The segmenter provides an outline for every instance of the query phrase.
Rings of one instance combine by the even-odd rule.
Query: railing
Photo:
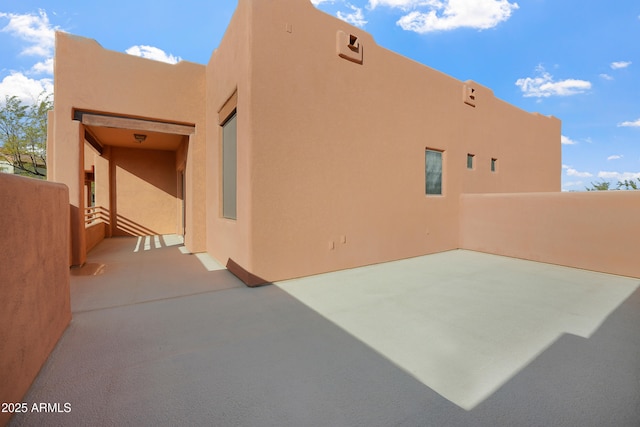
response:
[[[99,222],[108,224],[110,222],[108,209],[101,206],[94,206],[92,207],[85,208],[85,227],[89,227]]]

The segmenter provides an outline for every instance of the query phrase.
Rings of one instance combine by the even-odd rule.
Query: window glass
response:
[[[472,154],[468,154],[467,157],[467,168],[469,169],[473,169],[473,165],[474,155]]]
[[[442,152],[428,149],[427,148],[425,156],[426,184],[426,195],[442,195]]]
[[[491,160],[491,170],[492,172],[496,172],[497,168],[497,159],[493,158]]]
[[[237,120],[236,113],[235,113],[223,124],[222,165],[222,196],[223,217],[232,219],[236,219],[237,178]]]

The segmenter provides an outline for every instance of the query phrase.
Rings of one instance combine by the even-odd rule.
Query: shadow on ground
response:
[[[71,413],[20,413],[11,420],[11,426],[126,425],[311,426],[638,426],[640,421],[640,361],[640,291],[633,293],[588,340],[565,334],[510,381],[471,411],[463,410],[434,392],[384,357],[275,286],[249,289],[225,271],[207,272],[192,255],[182,255],[177,248],[167,247],[137,259],[105,250],[111,242],[106,240],[91,256],[90,262],[106,264],[104,275],[72,277],[74,319],[27,394],[25,402],[71,403]],[[120,277],[119,282],[102,279]]]

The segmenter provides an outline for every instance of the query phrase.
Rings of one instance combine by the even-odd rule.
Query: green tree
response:
[[[591,186],[592,187],[586,187],[587,192],[588,191],[605,191],[610,190],[610,182],[604,181],[600,181],[602,182],[593,183],[592,181]]]
[[[46,150],[47,128],[47,112],[53,108],[52,95],[43,93],[30,105],[24,103],[16,96],[5,96],[4,105],[0,105],[0,157],[12,164],[17,173],[24,175],[41,178],[46,177]]]
[[[628,180],[626,179],[623,181],[619,181],[617,184],[617,188],[620,189],[624,188],[626,190],[638,190],[638,186],[640,182],[640,178],[637,178],[638,182],[637,184],[633,179]]]

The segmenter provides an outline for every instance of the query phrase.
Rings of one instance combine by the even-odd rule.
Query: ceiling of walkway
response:
[[[86,131],[85,138],[98,152],[102,153],[102,146],[115,146],[131,148],[176,151],[189,136],[195,132],[195,125],[181,123],[162,121],[146,118],[139,118],[76,110],[74,114],[74,120],[79,120],[84,126]]]
[[[95,126],[85,126],[89,131],[102,145],[106,145],[133,148],[161,150],[174,151],[178,149],[185,137],[181,135],[157,132]],[[140,142],[136,140],[135,135],[146,135],[144,141]]]

